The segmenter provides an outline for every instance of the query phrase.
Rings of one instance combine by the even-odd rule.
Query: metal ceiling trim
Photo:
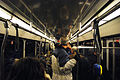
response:
[[[32,14],[32,10],[22,1],[24,0],[20,0],[20,1],[29,12],[37,19],[35,20],[39,20],[38,21],[44,28],[45,30],[46,28],[45,24],[43,24],[43,22],[39,19],[37,17],[33,12]],[[53,35],[48,29],[46,29],[50,32],[49,33]]]
[[[98,14],[98,12],[102,11],[104,8],[102,7],[106,7],[105,6],[110,4],[113,0],[112,1],[106,0],[101,0],[94,6],[98,6],[99,7],[94,7],[88,15],[81,21],[82,25],[82,27],[93,18]],[[109,3],[109,4],[106,3],[110,2]],[[76,32],[78,29],[75,31]],[[96,9],[96,13],[95,11]],[[74,34],[74,33],[73,32],[73,34]]]

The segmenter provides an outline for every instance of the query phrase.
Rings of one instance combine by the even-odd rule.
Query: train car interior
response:
[[[72,76],[78,77],[76,78],[71,79],[73,80],[120,80],[120,0],[0,0],[0,80],[8,80],[7,77],[8,76],[14,62],[18,59],[29,57],[37,58],[41,59],[46,63],[45,68],[46,73],[50,75],[50,79],[47,80],[58,80],[52,78],[53,75],[51,65],[52,65],[51,56],[53,55],[54,51],[56,48],[56,44],[61,42],[62,44],[62,38],[65,40],[66,44],[69,43],[72,45],[72,48],[75,48],[77,52],[77,55],[79,55],[81,59],[77,62],[76,63],[76,68],[75,72],[77,72]],[[57,79],[60,80],[70,80],[70,79]],[[37,79],[40,80],[45,80],[43,79]],[[13,80],[17,80],[15,79],[10,79]]]

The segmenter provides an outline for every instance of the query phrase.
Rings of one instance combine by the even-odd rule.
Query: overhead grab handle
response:
[[[15,47],[15,51],[18,52],[19,50],[19,34],[18,29],[19,25],[17,24],[11,24],[15,27],[16,31],[16,35],[15,42],[16,43]]]
[[[94,50],[98,53],[96,54],[100,54],[102,50],[101,40],[100,35],[98,24],[99,22],[95,19],[92,23],[93,31],[94,31],[93,35],[94,41],[94,45],[96,48],[96,50]]]

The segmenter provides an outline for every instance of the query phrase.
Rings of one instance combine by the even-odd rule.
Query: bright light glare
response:
[[[77,38],[77,36],[75,36],[75,37],[71,39],[71,41]]]
[[[38,31],[33,28],[32,27],[31,31],[36,34],[38,34],[38,35],[43,37],[51,41],[56,41],[48,37],[42,33]]]
[[[54,40],[48,37],[42,33],[35,29],[31,27],[27,24],[15,17],[13,17],[11,21],[12,22],[17,24],[23,28],[32,32],[36,34],[45,38],[49,40],[54,41]]]
[[[11,21],[12,22],[19,25],[21,27],[30,31],[31,27],[27,24],[15,17],[13,17]]]
[[[85,28],[86,27],[91,24],[91,23],[96,17],[93,18],[93,19],[88,22],[85,26],[81,28],[81,30]],[[73,36],[79,33],[79,32],[80,31],[76,32]],[[80,26],[82,26],[81,23]]]
[[[87,46],[79,46],[76,48],[81,49],[88,49],[93,48],[95,47]]]
[[[79,32],[78,30],[72,37],[78,34]]]
[[[118,9],[117,10],[113,12],[109,15],[100,21],[98,25],[101,25],[114,18],[118,16],[120,16],[120,8]]]
[[[10,14],[9,14],[4,10],[0,8],[0,17],[2,17],[2,18],[10,20],[11,18]]]
[[[12,23],[18,24],[20,27],[24,28],[24,29],[32,32],[39,35],[40,36],[44,37],[45,38],[51,41],[55,41],[55,39],[52,39],[48,37],[37,30],[36,30],[29,25],[22,21],[23,21],[15,17],[12,17],[12,19],[11,19],[11,16],[9,15],[9,13],[6,12],[6,11],[0,8],[0,17],[4,18],[4,19],[9,19]],[[10,19],[11,19],[11,20]]]
[[[107,20],[101,20],[98,25],[101,25],[107,22]]]
[[[91,30],[92,30],[92,27],[90,27],[78,35],[80,36],[86,33]]]
[[[90,27],[78,35],[80,36],[88,32],[88,31],[92,30],[92,27]],[[77,37],[76,35],[75,37],[70,40],[73,40],[77,38]]]
[[[82,28],[80,29],[83,29],[93,22],[93,20],[97,17],[95,17],[91,20]]]

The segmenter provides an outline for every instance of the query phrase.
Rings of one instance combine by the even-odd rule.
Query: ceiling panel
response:
[[[40,22],[42,22],[45,26],[47,30],[50,30],[46,32],[50,35],[49,31],[50,32],[56,37],[61,36],[67,36],[68,32],[69,34],[70,29],[69,25],[73,25],[73,24],[78,16],[78,15],[81,16],[87,14],[87,11],[89,11],[90,6],[93,6],[92,2],[97,2],[100,0],[2,0],[6,3],[11,7],[13,8],[29,20],[33,22],[35,24],[42,30],[44,31],[45,28],[41,24]],[[81,19],[84,17],[80,17]]]

